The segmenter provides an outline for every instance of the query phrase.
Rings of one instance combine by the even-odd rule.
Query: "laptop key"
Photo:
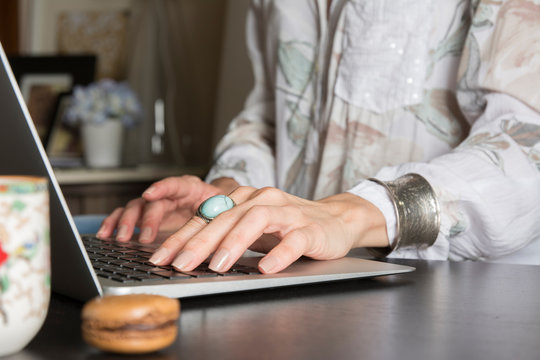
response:
[[[117,275],[128,278],[136,275],[132,272],[127,271],[123,270],[125,271],[115,271],[114,274]]]
[[[162,276],[151,274],[142,273],[142,274],[133,275],[132,278],[135,279],[142,280],[140,281],[147,280],[164,280],[164,278]]]
[[[137,250],[130,249],[126,248],[118,248],[114,250],[116,251],[114,252],[118,255],[116,256],[123,256],[132,255],[137,253]]]
[[[126,270],[127,268],[130,271],[138,270],[137,265],[139,264],[131,262],[127,262],[121,265],[120,265],[122,269]]]
[[[248,274],[240,272],[234,271],[227,271],[229,272],[219,273],[217,274],[220,276],[228,277],[231,276],[244,276]]]
[[[97,254],[106,255],[112,252],[106,249],[98,248],[91,248],[91,250],[90,251]]]
[[[147,260],[143,258],[135,256],[124,256],[126,257],[122,257],[122,260],[133,262],[144,263],[148,262],[147,261]]]
[[[109,272],[113,272],[113,273],[117,271],[121,271],[123,269],[119,267],[114,265],[106,264],[108,265],[100,267],[101,270]]]
[[[206,271],[201,271],[196,269],[192,271],[182,271],[183,274],[185,274],[198,278],[213,277],[217,277],[219,273]]]
[[[242,265],[234,265],[231,269],[232,270],[230,271],[239,272],[252,275],[255,274],[261,274],[259,270],[256,268],[248,266]]]
[[[156,271],[152,271],[151,274],[153,274],[161,276],[168,279],[187,279],[192,278],[192,276],[174,271],[172,270],[158,270]]]
[[[147,253],[151,253],[155,252],[156,248],[154,247],[136,244],[130,244],[126,246],[126,248],[140,252]]]
[[[148,273],[153,273],[157,271],[161,271],[166,270],[156,266],[152,266],[148,268],[145,271]]]
[[[110,273],[100,270],[96,270],[96,275],[99,276],[107,278],[110,276],[111,276],[112,273]]]
[[[102,269],[102,268],[110,266],[110,265],[105,262],[98,261],[94,261],[93,260],[92,265],[95,269]]]
[[[118,265],[119,266],[132,264],[128,261],[126,261],[119,259],[115,258],[117,259],[110,260],[109,263],[110,264]]]
[[[149,259],[152,255],[152,253],[144,252],[140,251],[136,251],[138,252],[131,253],[137,256],[145,259]]]
[[[109,244],[105,242],[104,243],[100,245],[100,248],[109,250],[114,251],[115,248],[117,248],[113,245]]]
[[[143,264],[133,263],[133,268],[146,272],[152,269],[157,270],[155,266],[151,265],[149,265]]]
[[[115,258],[106,256],[101,256],[99,257],[95,257],[97,258],[93,259],[94,261],[101,262],[109,264],[111,261],[116,260]]]
[[[133,282],[138,280],[131,278],[127,278],[115,276],[111,276],[109,279],[117,281],[124,283],[129,282]]]

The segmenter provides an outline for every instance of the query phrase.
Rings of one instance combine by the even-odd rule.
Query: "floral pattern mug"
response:
[[[0,356],[12,354],[24,348],[33,338],[41,327],[46,317],[50,296],[50,265],[49,202],[48,181],[44,178],[24,176],[0,176]]]

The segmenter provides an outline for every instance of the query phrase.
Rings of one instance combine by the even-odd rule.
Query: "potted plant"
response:
[[[134,127],[140,118],[141,114],[141,106],[136,96],[126,83],[121,83],[108,79],[104,79],[86,86],[75,86],[72,98],[65,114],[64,121],[73,126],[80,125],[85,162],[88,167],[116,167],[121,166],[124,129]]]

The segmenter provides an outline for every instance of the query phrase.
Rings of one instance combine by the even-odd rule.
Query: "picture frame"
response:
[[[73,85],[73,78],[68,74],[26,74],[21,77],[19,84],[20,89],[41,141],[45,144],[49,136],[55,109],[58,95],[63,92],[70,91]]]
[[[64,92],[59,94],[56,103],[53,120],[51,126],[50,132],[47,140],[46,151],[53,167],[73,167],[82,166],[83,162],[83,154],[79,128],[67,125],[64,121],[65,114],[72,98],[72,92]]]
[[[48,148],[48,141],[57,115],[59,95],[71,92],[75,85],[87,85],[94,81],[97,59],[95,55],[85,54],[83,55],[46,55],[42,56],[26,55],[9,56],[8,59],[32,118],[44,147]]]

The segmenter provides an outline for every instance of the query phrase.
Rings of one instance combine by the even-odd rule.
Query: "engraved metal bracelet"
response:
[[[435,192],[427,180],[419,174],[410,173],[402,176],[392,181],[385,182],[374,178],[367,179],[381,185],[387,190],[392,200],[396,216],[397,224],[397,234],[395,240],[391,246],[384,248],[369,248],[368,250],[377,257],[385,257],[397,248],[413,247],[421,249],[431,246],[437,238],[440,226],[440,210],[438,201]]]

